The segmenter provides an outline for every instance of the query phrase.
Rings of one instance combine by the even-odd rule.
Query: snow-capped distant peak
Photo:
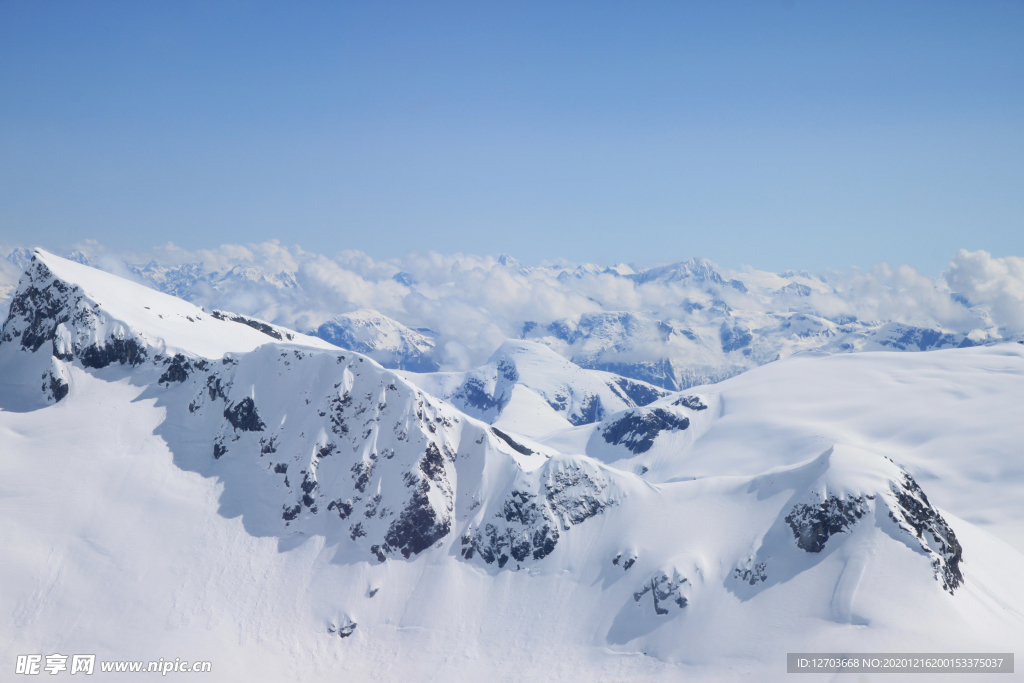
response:
[[[352,350],[367,355],[385,367],[420,372],[430,372],[438,370],[438,364],[432,357],[435,345],[433,339],[420,331],[413,330],[374,310],[363,309],[339,315],[320,325],[313,334],[336,346]]]

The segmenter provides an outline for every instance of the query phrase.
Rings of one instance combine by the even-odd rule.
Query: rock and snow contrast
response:
[[[181,658],[213,661],[217,680],[516,680],[782,680],[787,652],[1013,652],[1024,644],[1024,472],[1020,465],[1024,428],[1024,345],[1008,342],[971,346],[955,335],[928,353],[883,351],[783,358],[718,383],[686,388],[613,374],[601,360],[579,364],[599,328],[628,330],[631,323],[578,317],[536,326],[498,348],[476,369],[401,368],[403,352],[427,354],[433,338],[368,311],[336,319],[331,332],[370,356],[239,313],[201,306],[39,250],[25,266],[0,337],[0,529],[4,659],[35,651],[93,653],[106,660]],[[608,277],[688,283],[696,278],[737,294],[778,284],[723,277],[698,263],[652,273],[563,271],[566,280]],[[761,354],[753,324],[715,327],[719,343]],[[831,334],[830,339],[875,339],[880,328]],[[395,288],[416,287],[414,275],[391,278]],[[658,334],[690,339],[666,322]],[[499,266],[516,274],[524,269],[508,259]],[[798,286],[777,295],[808,298]]]

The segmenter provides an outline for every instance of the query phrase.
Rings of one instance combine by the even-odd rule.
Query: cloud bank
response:
[[[959,251],[939,278],[931,278],[909,267],[880,263],[868,271],[816,273],[721,269],[701,258],[637,272],[625,265],[609,267],[560,261],[527,267],[510,257],[412,252],[399,259],[379,260],[355,250],[328,256],[273,242],[190,251],[169,243],[140,253],[91,242],[80,243],[64,255],[208,307],[240,312],[308,332],[337,316],[369,309],[428,334],[435,344],[435,359],[445,369],[460,370],[482,364],[506,338],[532,338],[583,364],[598,367],[635,364],[656,365],[705,369],[709,380],[800,351],[819,350],[833,352],[905,347],[911,350],[1024,338],[1024,258],[995,258],[983,251]],[[0,296],[4,310],[30,251],[10,244],[0,248]]]

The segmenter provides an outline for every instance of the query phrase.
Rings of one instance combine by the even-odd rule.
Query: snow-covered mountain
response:
[[[408,379],[433,395],[443,398],[464,412],[490,424],[534,438],[569,426],[595,423],[613,413],[652,402],[668,393],[658,387],[605,372],[582,369],[543,345],[524,341],[506,341],[483,367],[462,373],[406,374]]]
[[[430,330],[413,330],[373,310],[364,309],[351,313],[338,315],[319,326],[315,332],[316,336],[340,347],[359,352],[372,358],[384,367],[419,372],[433,372],[439,370],[439,365],[432,357],[435,345],[432,339],[434,335]]]
[[[41,651],[96,653],[99,660],[212,660],[218,680],[480,680],[501,672],[515,680],[782,680],[788,651],[1014,651],[1024,644],[1024,556],[1000,538],[1024,547],[1024,479],[1017,464],[1023,439],[1024,345],[1012,343],[912,354],[885,352],[791,358],[716,384],[673,393],[599,371],[582,369],[535,342],[506,342],[484,367],[461,374],[390,371],[366,356],[242,315],[211,311],[51,254],[37,252],[20,282],[0,337],[0,528],[4,658]]]

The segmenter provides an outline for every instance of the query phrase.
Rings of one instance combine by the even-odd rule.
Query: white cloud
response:
[[[438,360],[452,370],[480,364],[507,338],[519,336],[527,320],[541,325],[590,313],[625,311],[651,321],[641,342],[608,351],[626,359],[656,359],[686,352],[703,363],[715,363],[719,327],[726,318],[754,330],[779,326],[792,311],[835,320],[888,321],[980,337],[1024,333],[1024,258],[994,258],[986,252],[958,252],[941,278],[930,278],[905,265],[896,267],[881,263],[867,271],[830,272],[826,280],[803,280],[816,286],[809,296],[776,293],[780,283],[797,282],[804,276],[761,273],[745,266],[740,272],[721,271],[726,280],[742,276],[750,288],[749,293],[690,280],[649,282],[638,286],[632,279],[593,268],[577,278],[574,264],[560,261],[529,269],[491,256],[410,252],[401,258],[381,261],[359,251],[344,251],[332,258],[274,241],[190,251],[169,242],[144,252],[118,250],[90,241],[75,245],[100,268],[141,281],[126,265],[143,266],[151,261],[169,268],[166,281],[149,283],[164,288],[177,276],[178,294],[200,304],[250,314],[306,332],[335,315],[364,308],[374,309],[412,328],[429,328],[437,333]],[[0,298],[9,298],[19,273],[10,261],[0,262]],[[408,273],[416,283],[411,288],[392,279],[397,272]],[[674,321],[671,335],[654,324],[653,320]],[[201,275],[198,281],[187,280],[182,274],[190,267]],[[685,337],[690,330],[699,340]]]
[[[971,304],[987,308],[994,323],[1011,334],[1024,331],[1024,258],[1013,256],[994,259],[988,252],[960,250],[951,261],[949,269],[942,275],[952,290],[963,295]]]

